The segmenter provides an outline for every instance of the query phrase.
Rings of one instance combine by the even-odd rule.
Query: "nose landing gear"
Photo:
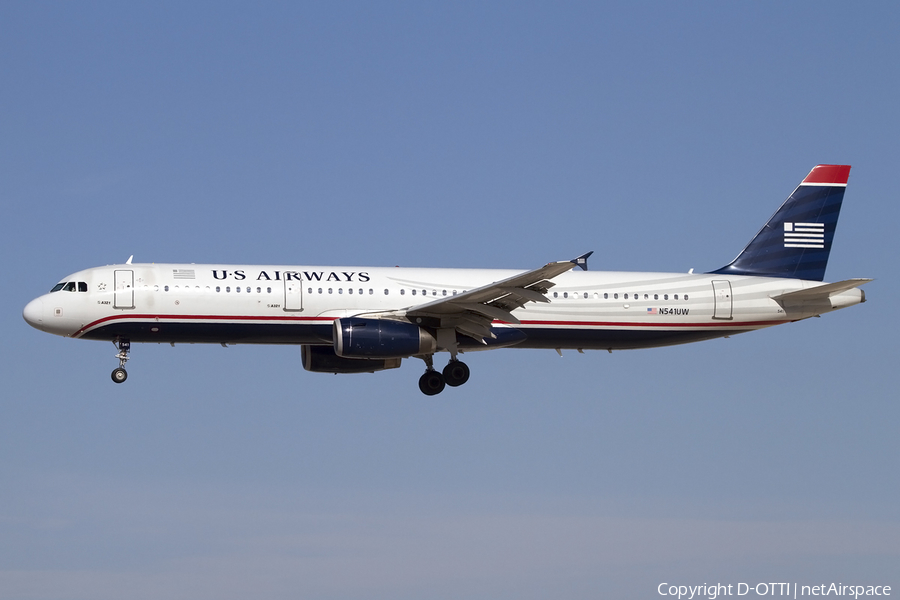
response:
[[[111,374],[112,381],[116,383],[123,383],[127,378],[127,372],[124,367],[129,358],[130,346],[130,340],[124,339],[117,339],[113,342],[119,351],[116,355],[120,363],[119,367],[113,370]]]

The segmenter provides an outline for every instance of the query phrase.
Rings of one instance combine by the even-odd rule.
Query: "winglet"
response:
[[[573,263],[577,266],[586,271],[588,270],[587,259],[593,254],[593,250],[589,252],[584,254],[569,261]]]
[[[127,260],[125,264],[130,265],[132,264],[133,256],[134,255],[130,256],[128,260]]]

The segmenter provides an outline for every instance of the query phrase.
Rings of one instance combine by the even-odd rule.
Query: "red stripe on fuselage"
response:
[[[739,327],[753,327],[763,325],[776,325],[789,322],[788,320],[770,321],[741,322],[727,321],[706,322],[700,323],[695,322],[691,323],[654,323],[632,322],[605,322],[583,321],[532,321],[519,321],[523,325],[580,326],[603,327],[633,327],[637,328],[648,327],[663,328],[674,327],[678,328],[691,327],[705,328],[708,327],[726,327],[730,328]],[[514,327],[516,324],[508,324]]]

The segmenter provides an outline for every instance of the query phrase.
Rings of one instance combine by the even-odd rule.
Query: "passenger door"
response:
[[[713,280],[712,284],[714,292],[715,303],[713,319],[723,319],[728,320],[732,319],[733,300],[732,297],[732,289],[729,281],[725,280]]]
[[[121,309],[134,309],[134,275],[132,270],[116,270],[114,274],[115,285],[114,302],[114,308]]]
[[[284,308],[285,311],[302,311],[302,281],[291,279],[284,282],[285,291]]]

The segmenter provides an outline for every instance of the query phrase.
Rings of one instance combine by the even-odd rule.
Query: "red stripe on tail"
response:
[[[851,167],[848,165],[817,165],[812,170],[802,182],[804,184],[847,184]]]

